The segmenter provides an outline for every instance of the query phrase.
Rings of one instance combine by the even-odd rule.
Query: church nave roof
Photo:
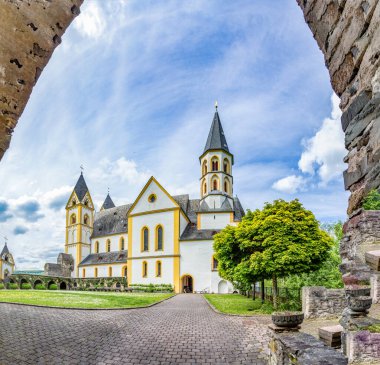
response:
[[[80,266],[84,266],[102,264],[122,263],[126,263],[127,259],[127,252],[126,250],[124,251],[109,252],[103,253],[97,253],[88,255],[79,265]]]

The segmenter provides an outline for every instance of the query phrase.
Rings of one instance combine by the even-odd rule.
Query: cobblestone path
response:
[[[184,364],[266,364],[268,340],[266,329],[267,318],[255,317],[246,318],[220,315],[212,310],[201,295],[182,294],[150,308],[120,311],[91,311],[42,308],[4,304],[0,304],[0,365],[49,364]]]

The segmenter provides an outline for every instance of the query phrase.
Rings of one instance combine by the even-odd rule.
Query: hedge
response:
[[[128,286],[134,290],[132,291],[151,292],[149,293],[158,292],[174,292],[173,288],[171,284],[132,284]]]
[[[35,286],[35,290],[46,290],[46,289],[45,285],[41,284],[36,284]]]
[[[15,283],[8,283],[7,287],[9,288],[7,289],[10,289],[15,290],[13,289],[18,289],[18,285]]]
[[[32,289],[32,285],[29,283],[22,283],[21,285],[21,289],[27,290]]]
[[[57,284],[50,284],[49,288],[47,289],[52,290],[57,290],[58,288]]]
[[[3,283],[0,283],[0,290],[5,289],[5,287]]]

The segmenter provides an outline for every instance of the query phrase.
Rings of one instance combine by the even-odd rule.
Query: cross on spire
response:
[[[82,175],[84,170],[83,164],[80,165],[81,173]]]
[[[218,101],[215,101],[215,108],[217,111],[218,107]]]
[[[5,241],[5,245],[7,245],[8,238],[5,236],[3,237]]]

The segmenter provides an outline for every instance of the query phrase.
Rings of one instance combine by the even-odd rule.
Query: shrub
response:
[[[15,290],[13,289],[18,289],[18,285],[15,283],[8,283],[7,287],[9,288],[7,289]]]
[[[35,286],[35,290],[46,290],[46,289],[45,285],[41,284],[36,284]]]
[[[50,284],[48,288],[50,290],[57,290],[58,288],[57,284]]]
[[[32,289],[32,285],[29,283],[22,283],[21,285],[21,289],[27,290]]]
[[[363,205],[362,206],[364,210],[380,210],[380,194],[378,190],[374,189],[370,191],[364,199],[363,201]]]
[[[2,283],[0,283],[0,290],[5,289],[5,285]]]

